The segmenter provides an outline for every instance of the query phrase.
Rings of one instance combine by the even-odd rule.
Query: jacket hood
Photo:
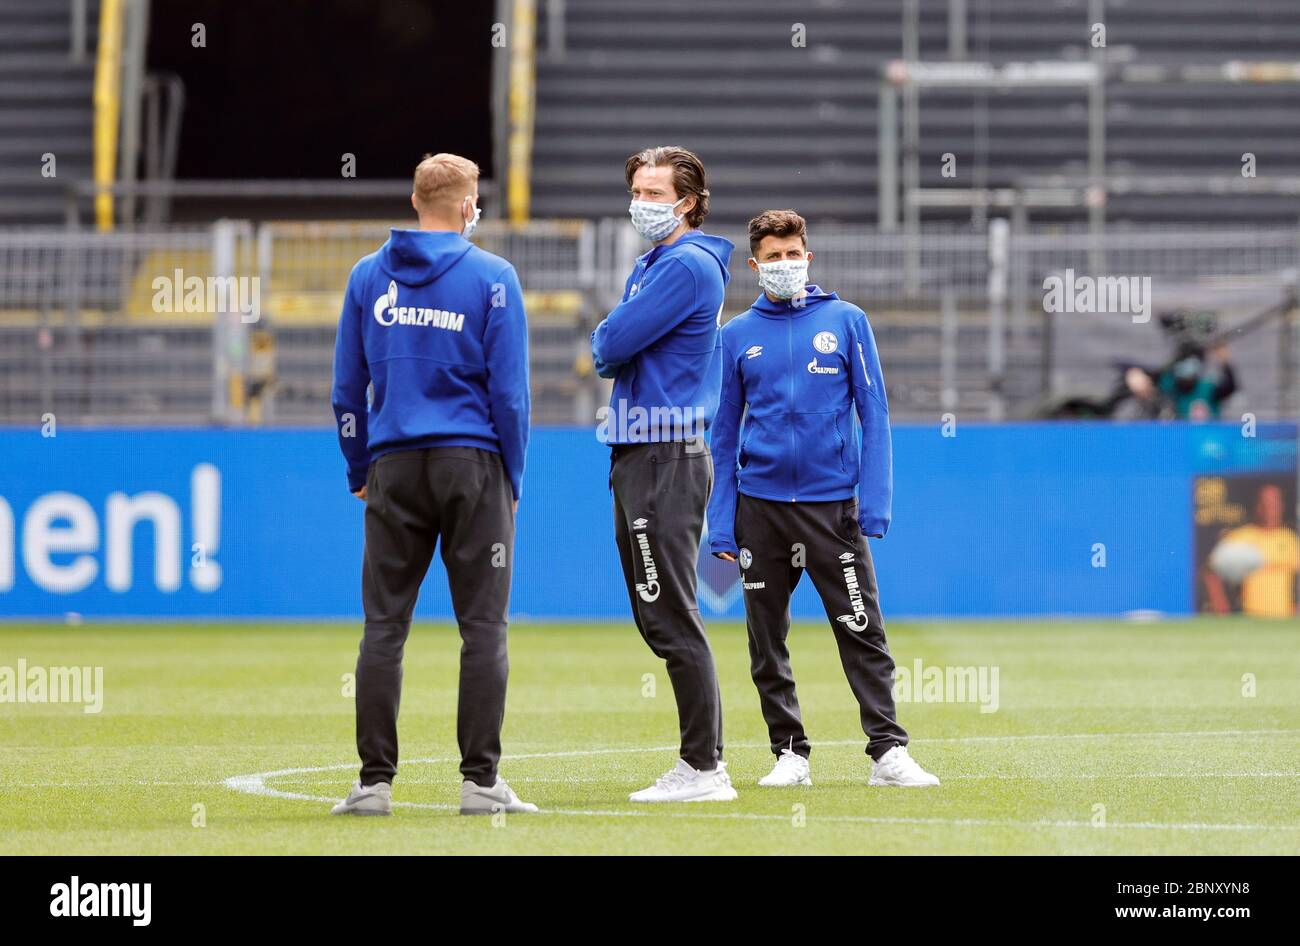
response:
[[[378,262],[385,274],[406,286],[422,286],[436,280],[469,252],[473,245],[458,233],[411,230],[392,228],[388,240],[378,252]]]
[[[788,300],[774,302],[763,292],[751,307],[753,311],[770,318],[799,317],[826,302],[840,300],[835,292],[826,293],[813,283],[806,287],[806,295],[801,298],[798,307]]]
[[[656,247],[641,259],[647,260],[656,250],[660,250],[660,256],[666,256],[687,245],[694,245],[702,249],[712,257],[718,265],[725,285],[730,279],[729,263],[730,257],[735,247],[732,242],[724,238],[704,233],[697,230],[690,230],[672,244],[664,247]]]

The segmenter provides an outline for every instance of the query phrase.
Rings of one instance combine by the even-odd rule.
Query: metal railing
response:
[[[70,9],[70,40],[69,59],[74,63],[80,64],[85,62],[88,48],[87,38],[88,34],[88,0],[71,0]]]
[[[83,221],[84,211],[105,197],[143,198],[148,205],[168,205],[175,200],[220,202],[223,206],[270,201],[324,200],[338,203],[386,201],[391,198],[395,210],[408,207],[412,184],[408,178],[378,179],[247,179],[239,180],[165,179],[161,178],[100,183],[84,180],[72,181],[63,191],[65,224],[74,231]],[[157,130],[159,137],[157,156],[149,159],[165,170],[169,160],[174,161],[173,130],[165,125]],[[499,194],[494,181],[482,180],[479,184],[480,199],[493,203]],[[146,212],[145,225],[156,225]],[[136,222],[123,219],[124,227],[134,226]]]
[[[349,273],[358,258],[378,249],[389,236],[389,224],[379,222],[267,223],[256,229],[256,271],[261,281],[264,324],[248,331],[266,331],[269,347],[277,357],[276,380],[265,396],[264,416],[279,421],[320,419],[320,405],[327,402],[334,329]],[[530,317],[535,414],[556,423],[572,423],[593,416],[596,385],[583,344],[606,297],[598,284],[597,225],[586,221],[535,221],[521,226],[493,220],[483,221],[474,239],[479,246],[512,262],[520,276]]]
[[[932,419],[948,409],[991,420],[1031,415],[1043,402],[1079,389],[1106,389],[1118,358],[1160,363],[1169,346],[1157,327],[1159,312],[1173,308],[1216,311],[1243,387],[1234,405],[1264,418],[1300,415],[1298,325],[1289,310],[1256,327],[1250,318],[1293,291],[1300,266],[1300,229],[1111,229],[1099,247],[1105,270],[1092,269],[1099,245],[1085,225],[1025,231],[995,217],[986,230],[926,229],[916,236],[878,233],[873,227],[819,227],[812,235],[812,280],[868,310],[881,348],[895,417]],[[106,234],[53,228],[0,232],[0,423],[32,423],[48,408],[71,422],[329,423],[328,397],[334,328],[350,267],[385,241],[389,226],[381,222],[243,223],[224,221],[206,229],[148,228]],[[586,422],[603,393],[590,368],[587,335],[619,297],[634,257],[646,248],[624,219],[592,221],[483,222],[475,242],[514,263],[528,297],[539,421],[561,423]],[[1072,272],[1080,277],[1149,279],[1148,313],[1045,311],[1045,285]],[[174,287],[189,277],[257,278],[257,309],[188,307]],[[736,243],[724,319],[745,308],[759,295],[742,233],[722,231]]]
[[[187,271],[212,272],[213,231],[206,229],[99,233],[44,229],[0,231],[0,421],[27,426],[47,413],[74,423],[205,423],[210,421],[214,371],[212,318],[158,313],[154,280]]]
[[[145,77],[144,94],[144,149],[145,157],[144,180],[174,182],[179,146],[180,131],[185,99],[185,87],[180,77],[170,73],[151,73]],[[170,220],[171,193],[161,192],[148,196],[143,218],[146,225],[157,227]]]

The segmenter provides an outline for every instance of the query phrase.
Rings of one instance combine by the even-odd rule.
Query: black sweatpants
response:
[[[614,446],[612,450],[610,483],[613,492],[615,535],[636,627],[654,654],[664,660],[678,708],[682,759],[697,770],[712,771],[723,756],[721,701],[714,661],[698,607],[696,582],[699,548],[705,512],[713,482],[712,458],[702,440]]]
[[[845,674],[860,707],[861,726],[868,738],[867,752],[876,760],[895,745],[907,745],[908,735],[897,721],[893,690],[894,663],[888,649],[873,565],[867,543],[858,526],[856,500],[798,503],[762,500],[742,494],[738,496],[734,533],[738,544],[751,660],[751,674],[757,688],[774,755],[786,747],[807,758],[812,750],[803,728],[786,639],[790,628],[790,598],[804,571],[808,572],[821,599],[834,634]]]
[[[507,616],[514,543],[513,495],[498,454],[470,447],[444,447],[395,452],[378,458],[368,469],[362,589],[365,625],[357,666],[356,707],[357,740],[363,785],[393,781],[398,763],[397,720],[401,693],[403,653],[417,596],[439,540],[461,638],[458,720],[457,730],[463,777],[488,788],[496,782],[507,681]]]

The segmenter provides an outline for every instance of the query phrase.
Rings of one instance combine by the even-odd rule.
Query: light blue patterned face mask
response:
[[[785,300],[791,299],[806,287],[809,263],[807,259],[800,260],[782,260],[771,262],[758,263],[758,281],[761,289],[772,297]]]
[[[476,227],[481,216],[481,209],[475,204],[474,211],[474,217],[465,223],[464,229],[461,235],[467,240],[470,238]],[[473,200],[472,196],[467,196],[464,200]]]
[[[652,242],[658,242],[673,232],[681,222],[682,217],[674,214],[675,207],[687,198],[684,197],[672,204],[640,200],[631,200],[629,211],[633,225],[642,237]]]

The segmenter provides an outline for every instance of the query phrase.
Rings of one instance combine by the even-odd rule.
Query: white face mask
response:
[[[474,231],[478,223],[481,216],[481,209],[475,204],[473,218],[465,222],[464,228],[461,235],[468,240]],[[473,196],[466,196],[465,201],[473,201]]]
[[[791,299],[806,288],[809,263],[806,259],[757,263],[759,285],[764,292],[775,298],[786,300]]]
[[[678,204],[687,199],[684,197],[672,204],[640,200],[631,200],[629,211],[633,225],[640,235],[652,242],[658,242],[674,231],[681,222],[682,217],[673,213]]]

